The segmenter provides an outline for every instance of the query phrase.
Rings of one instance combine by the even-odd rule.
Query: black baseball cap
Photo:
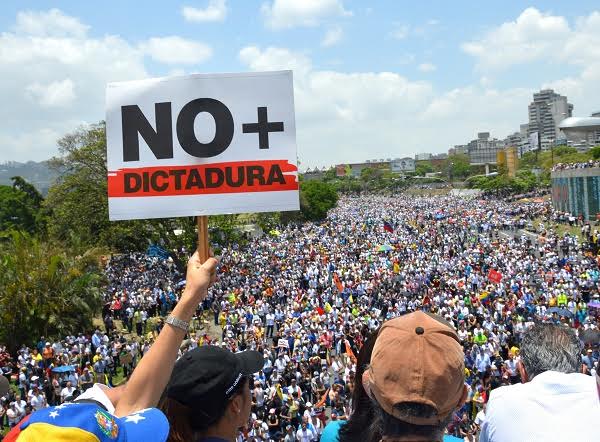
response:
[[[204,415],[209,420],[216,421],[221,415],[227,403],[235,394],[238,386],[244,377],[258,372],[264,366],[264,359],[261,353],[254,351],[246,351],[235,353],[218,346],[202,346],[185,353],[176,363],[167,390],[167,396]]]

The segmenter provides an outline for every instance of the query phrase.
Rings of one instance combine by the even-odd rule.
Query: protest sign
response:
[[[502,274],[499,272],[491,268],[488,274],[488,279],[494,283],[498,284],[499,283],[501,282],[502,278]]]
[[[275,211],[299,210],[292,71],[260,73],[197,75],[116,83],[107,85],[107,113],[106,117],[109,219],[116,220]]]
[[[279,339],[278,342],[278,347],[281,348],[289,348],[289,344],[287,340],[285,339]]]

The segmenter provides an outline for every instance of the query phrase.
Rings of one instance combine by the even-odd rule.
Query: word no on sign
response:
[[[299,210],[292,71],[255,73],[200,75],[115,83],[107,85],[107,111],[106,120],[107,142],[109,218],[116,220],[253,212]]]

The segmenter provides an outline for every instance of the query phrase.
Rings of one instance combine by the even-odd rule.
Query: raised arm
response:
[[[140,361],[126,385],[116,407],[115,414],[121,417],[143,409],[156,406],[170,378],[180,345],[186,333],[183,329],[166,324],[149,351]],[[179,301],[173,310],[171,315],[178,319],[189,323],[199,305],[206,297],[208,287],[216,280],[216,272],[217,260],[210,258],[202,264],[196,251],[187,264],[186,287]]]

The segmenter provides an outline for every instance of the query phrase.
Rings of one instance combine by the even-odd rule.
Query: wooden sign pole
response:
[[[209,252],[208,229],[208,216],[197,216],[198,244],[197,248],[201,264],[207,261],[210,255]]]

